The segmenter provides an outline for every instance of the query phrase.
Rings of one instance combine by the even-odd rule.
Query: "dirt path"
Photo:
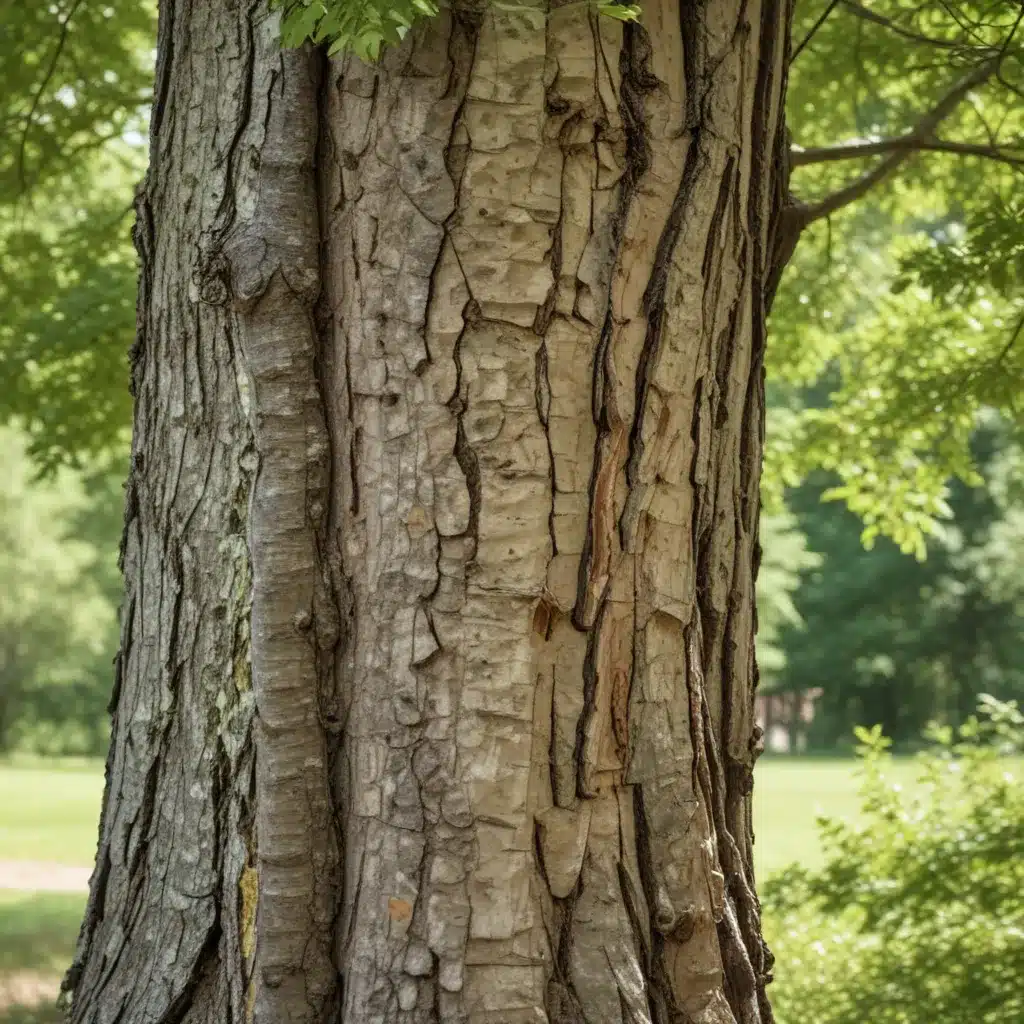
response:
[[[32,861],[0,861],[0,889],[28,891],[83,892],[87,891],[91,868]]]
[[[0,1015],[12,1008],[24,1011],[51,1007],[56,1000],[60,984],[60,976],[30,971],[21,971],[6,975],[0,975]],[[15,1020],[22,1020],[22,1016],[17,1016]],[[35,1016],[26,1019],[36,1020]]]

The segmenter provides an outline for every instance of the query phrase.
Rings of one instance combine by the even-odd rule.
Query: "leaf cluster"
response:
[[[1024,75],[1021,4],[1007,0],[953,5],[941,0],[880,0],[869,5],[842,1],[798,6],[787,115],[794,134],[792,187],[808,225],[786,274],[772,315],[769,372],[783,411],[768,434],[767,481],[777,491],[824,467],[839,478],[828,498],[842,500],[864,520],[866,543],[883,534],[922,558],[938,521],[948,516],[947,483],[951,475],[977,483],[968,446],[979,415],[988,408],[1017,421],[1024,366],[1019,338],[1023,315],[1020,196],[1024,178]]]
[[[270,8],[281,12],[281,38],[284,46],[297,47],[308,41],[327,46],[329,54],[349,52],[366,62],[377,62],[386,47],[398,45],[418,21],[437,15],[444,3],[433,0],[270,0]],[[624,21],[636,20],[642,14],[639,6],[618,0],[597,0],[594,6],[599,13]],[[479,9],[497,9],[519,13],[538,14],[544,8],[522,0],[486,0]]]
[[[298,47],[308,40],[316,44],[326,43],[329,55],[347,50],[368,63],[378,60],[384,47],[399,44],[418,20],[436,16],[440,8],[431,0],[326,0],[270,0],[271,10],[281,10],[281,38],[284,46]]]
[[[764,905],[781,967],[772,1000],[781,1024],[813,1020],[822,1024],[951,1024],[962,1021],[997,1022],[1020,1019],[1024,1012],[1024,901],[1024,788],[1018,775],[1024,740],[1024,717],[1016,705],[983,697],[978,714],[955,733],[947,728],[930,730],[931,749],[919,758],[917,783],[906,791],[890,781],[888,745],[879,728],[858,730],[862,762],[861,825],[826,819],[819,822],[827,860],[822,870],[810,872],[794,866],[764,886]]]
[[[46,472],[124,447],[130,420],[130,397],[127,390],[127,353],[135,327],[136,262],[129,238],[132,189],[145,167],[145,132],[152,81],[152,48],[156,24],[154,4],[119,0],[68,0],[56,5],[8,5],[0,18],[0,335],[0,420],[17,420],[30,432],[33,460]]]

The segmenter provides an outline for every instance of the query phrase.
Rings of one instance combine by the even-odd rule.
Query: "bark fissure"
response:
[[[644,95],[657,87],[658,79],[650,72],[651,43],[644,29],[632,23],[625,26],[620,56],[619,112],[624,126],[626,160],[618,196],[616,213],[607,229],[611,237],[610,261],[613,265],[618,262],[626,222],[637,189],[650,164],[650,145],[644,110]],[[589,492],[590,507],[593,511],[608,501],[602,494],[602,472],[613,456],[609,451],[611,428],[607,406],[607,358],[613,332],[613,312],[609,295],[605,301],[606,311],[593,362],[592,415],[597,428]],[[607,574],[594,565],[607,557],[596,545],[595,530],[599,529],[593,512],[587,523],[583,549],[579,563],[579,578],[572,622],[581,632],[590,629],[596,617],[602,590],[595,582],[595,572],[607,580]]]

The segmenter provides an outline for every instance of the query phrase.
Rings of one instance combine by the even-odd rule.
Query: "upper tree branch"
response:
[[[815,203],[803,204],[800,210],[800,218],[806,224],[829,215],[860,198],[872,188],[890,176],[916,152],[936,143],[935,133],[940,124],[953,113],[970,91],[982,84],[995,74],[1000,64],[1000,55],[985,61],[956,83],[929,112],[922,116],[910,132],[899,138],[899,147],[889,147],[887,155],[870,170],[842,189]]]
[[[790,150],[790,166],[797,167],[827,162],[870,157],[908,150],[944,152],[972,156],[977,156],[1002,162],[1015,166],[1024,166],[1024,156],[1018,155],[1005,147],[975,143],[955,142],[935,138],[923,139],[911,134],[869,142],[826,147]]]
[[[17,163],[19,181],[23,192],[28,192],[28,185],[26,169],[26,148],[30,132],[34,125],[36,113],[41,100],[55,72],[68,37],[71,20],[83,0],[74,0],[65,15],[58,12],[59,35],[48,65],[38,86],[33,95],[29,109],[26,114],[19,141]]]
[[[841,0],[845,9],[858,18],[875,23],[911,41],[925,45],[947,49],[964,49],[964,44],[960,41],[942,39],[925,35],[906,28],[859,3],[848,0]]]

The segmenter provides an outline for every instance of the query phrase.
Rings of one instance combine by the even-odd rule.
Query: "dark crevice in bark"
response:
[[[149,194],[149,175],[136,189],[135,202],[136,219],[132,232],[132,238],[139,262],[138,288],[136,310],[136,331],[128,354],[130,374],[129,389],[133,398],[138,398],[141,372],[146,345],[146,323],[152,291],[153,255],[156,242],[152,209]],[[128,489],[133,489],[134,466],[129,475]],[[123,560],[124,538],[122,540],[121,555]],[[128,520],[128,505],[126,505],[126,528]]]
[[[446,96],[454,89],[462,88],[462,94],[452,119],[452,127],[444,153],[446,169],[455,187],[455,206],[445,226],[445,237],[451,239],[450,231],[458,212],[458,197],[460,193],[467,148],[465,144],[458,145],[454,143],[455,134],[459,126],[464,124],[464,111],[467,95],[468,78],[476,61],[479,33],[485,15],[482,10],[474,10],[458,5],[452,10],[453,28],[449,37],[447,52],[451,71]],[[469,44],[469,54],[465,61],[459,59],[457,42],[460,38],[460,33]],[[458,70],[465,63],[465,80],[458,79]]]
[[[552,897],[551,906],[555,926],[554,933],[549,925],[548,915],[544,914],[544,927],[553,957],[552,969],[547,979],[545,990],[545,1008],[550,1024],[587,1024],[579,997],[572,983],[570,963],[572,947],[572,919],[574,906],[582,887],[582,881],[578,879],[574,891],[564,898]],[[543,856],[540,824],[535,821],[534,830],[534,861],[539,877],[549,891],[550,886]]]
[[[137,896],[146,883],[145,868],[149,842],[149,831],[156,808],[156,802],[161,770],[161,757],[158,753],[147,769],[142,790],[143,796],[140,811],[140,818],[133,822],[125,838],[125,848],[130,851],[132,847],[132,838],[136,839],[135,847],[128,864],[130,895]],[[162,739],[165,743],[169,732],[165,729]]]
[[[233,131],[224,156],[225,187],[213,222],[215,226],[210,250],[218,251],[223,243],[225,234],[235,222],[235,184],[238,171],[236,158],[240,144],[250,124],[252,112],[254,60],[255,56],[254,21],[259,4],[257,0],[249,8],[244,22],[245,30],[244,48],[242,58],[244,70],[239,112],[233,126]]]
[[[459,202],[466,157],[466,146],[453,143],[457,132],[464,123],[464,114],[469,76],[475,63],[482,13],[460,8],[453,11],[453,25],[447,48],[450,72],[446,95],[453,89],[463,90],[451,122],[451,128],[444,154],[446,168],[455,190],[453,209],[444,226],[444,238],[451,246],[469,292],[469,282],[462,267],[451,233],[459,211]],[[456,378],[453,393],[447,404],[456,421],[455,458],[465,478],[469,496],[469,516],[465,534],[471,538],[472,544],[469,560],[474,558],[478,547],[481,498],[481,482],[478,456],[466,437],[464,419],[468,406],[465,391],[462,360],[462,346],[467,329],[481,318],[480,307],[471,294],[462,312],[462,326],[454,346],[452,358],[456,368]],[[459,56],[457,44],[461,32],[469,43],[468,59],[464,62]],[[434,273],[440,265],[441,246]],[[459,77],[460,70],[465,74],[464,80]]]
[[[629,492],[619,524],[620,541],[624,550],[630,550],[644,490],[636,486],[643,454],[643,432],[652,377],[657,364],[666,310],[666,289],[671,260],[680,234],[694,184],[700,174],[703,158],[701,148],[701,131],[699,122],[692,126],[681,179],[658,244],[650,278],[643,297],[643,309],[648,325],[636,372],[634,416],[629,438],[626,475]],[[689,110],[698,70],[691,53],[696,49],[692,34],[684,32],[684,66],[687,71],[687,106]],[[684,25],[690,24],[682,12],[686,5],[681,6],[681,19]]]
[[[456,368],[456,380],[454,393],[448,404],[448,408],[456,418],[456,439],[454,452],[456,460],[465,478],[469,494],[469,509],[468,524],[465,532],[472,540],[473,546],[470,558],[475,557],[479,539],[479,521],[481,502],[481,485],[479,461],[476,451],[468,441],[465,430],[464,418],[468,408],[463,379],[462,346],[466,330],[471,324],[479,319],[479,308],[475,300],[469,299],[463,313],[463,327],[456,341],[453,352],[453,358]]]
[[[686,1019],[686,1015],[675,998],[665,962],[665,937],[655,928],[651,928],[649,945],[645,945],[648,963],[647,996],[652,1024],[675,1024]],[[636,852],[641,884],[648,907],[657,907],[658,899],[656,873],[653,861],[644,804],[643,786],[637,785],[633,790],[634,827],[636,838]],[[627,902],[627,913],[632,905]]]
[[[700,709],[703,723],[704,755],[712,785],[709,808],[712,813],[719,861],[725,877],[726,897],[723,916],[717,923],[720,944],[723,952],[730,1004],[740,1024],[757,1024],[762,1018],[750,1002],[756,995],[758,981],[752,962],[752,952],[758,952],[760,935],[757,903],[746,877],[746,868],[728,823],[726,809],[728,776],[723,765],[706,699],[702,692]]]
[[[573,919],[575,907],[583,888],[582,872],[572,892],[566,897],[552,899],[556,921],[556,934],[552,943],[553,949],[552,973],[548,980],[546,991],[546,1010],[551,1024],[586,1024],[587,1018],[583,1008],[584,1004],[574,986],[571,975],[571,958],[573,943]]]
[[[668,1019],[667,1006],[661,986],[665,980],[663,956],[659,959],[660,975],[656,973],[652,946],[659,940],[656,933],[652,936],[644,926],[637,908],[638,898],[647,898],[645,894],[637,894],[621,857],[616,864],[620,893],[629,923],[635,947],[638,951],[641,963],[641,969],[645,978],[656,978],[660,981],[658,985],[647,984],[645,993],[652,1024],[659,1024]],[[624,1021],[630,1021],[630,1015],[624,1007],[622,1015]],[[637,786],[637,793],[642,803],[642,795]],[[647,833],[643,833],[645,841]]]
[[[626,143],[625,167],[619,187],[617,210],[610,226],[612,264],[618,261],[626,220],[640,181],[650,166],[650,143],[644,109],[644,95],[660,86],[660,82],[650,69],[652,46],[649,36],[641,26],[631,22],[624,25],[620,64],[619,112],[623,120]],[[592,417],[597,428],[589,489],[588,505],[590,510],[578,571],[577,595],[572,614],[572,623],[577,630],[584,631],[590,628],[586,611],[588,586],[593,571],[594,541],[594,514],[598,480],[604,461],[611,429],[606,402],[607,361],[613,328],[611,304],[611,280],[605,299],[607,310],[594,356],[592,394]]]
[[[196,957],[184,988],[172,1002],[156,1024],[183,1024],[187,1019],[194,1005],[212,1002],[211,995],[215,996],[218,983],[217,973],[220,966],[217,955],[217,951],[221,936],[220,913],[216,913],[205,940]],[[206,1001],[201,997],[206,994]]]
[[[543,305],[538,309],[533,330],[542,339],[536,354],[535,387],[535,401],[539,420],[544,431],[549,463],[550,507],[548,517],[548,528],[551,546],[550,559],[558,555],[558,548],[555,527],[555,508],[557,488],[554,453],[551,441],[549,418],[551,391],[548,373],[548,353],[545,337],[554,316],[562,268],[562,234],[564,211],[564,200],[559,205],[558,217],[552,229],[552,241],[550,256],[552,282]],[[556,116],[568,109],[568,104],[556,94],[557,77],[546,93],[546,112],[549,117]],[[564,172],[569,126],[580,118],[579,114],[565,119],[559,131],[559,144],[562,151],[563,168]]]
[[[169,90],[171,71],[174,64],[174,31],[176,0],[165,0],[159,5],[158,14],[157,43],[157,56],[150,128],[151,145],[159,138]]]
[[[593,625],[587,634],[587,644],[582,668],[583,696],[583,705],[577,720],[576,729],[574,763],[576,768],[577,796],[581,798],[588,798],[597,795],[588,787],[586,753],[586,740],[588,728],[596,711],[595,698],[597,683],[597,664],[598,648],[607,607],[607,602],[603,597],[599,604]]]
[[[699,83],[703,81],[707,82],[711,76],[705,77],[705,67],[702,28],[702,22],[707,0],[692,0],[692,2],[683,2],[679,4],[680,33],[683,49],[683,69],[685,88],[685,113],[684,130],[697,130],[703,119],[702,112],[705,96],[701,95]]]
[[[689,626],[685,632],[687,682],[690,726],[694,752],[693,769],[695,787],[713,830],[714,826],[713,809],[713,783],[708,758],[705,731],[704,708],[705,702],[703,668],[702,628],[699,612],[696,621]]]
[[[735,156],[730,153],[723,173],[707,236],[702,264],[702,276],[706,282],[709,279],[715,256],[721,244],[720,233],[726,210],[734,185],[734,174],[736,162]]]
[[[555,499],[557,488],[554,454],[550,437],[549,416],[551,393],[548,371],[548,353],[546,343],[542,340],[537,350],[535,358],[535,402],[539,419],[544,431],[549,463],[549,485],[551,493],[551,502],[548,515],[548,527],[551,546],[551,558],[557,556],[558,550],[555,528]]]

